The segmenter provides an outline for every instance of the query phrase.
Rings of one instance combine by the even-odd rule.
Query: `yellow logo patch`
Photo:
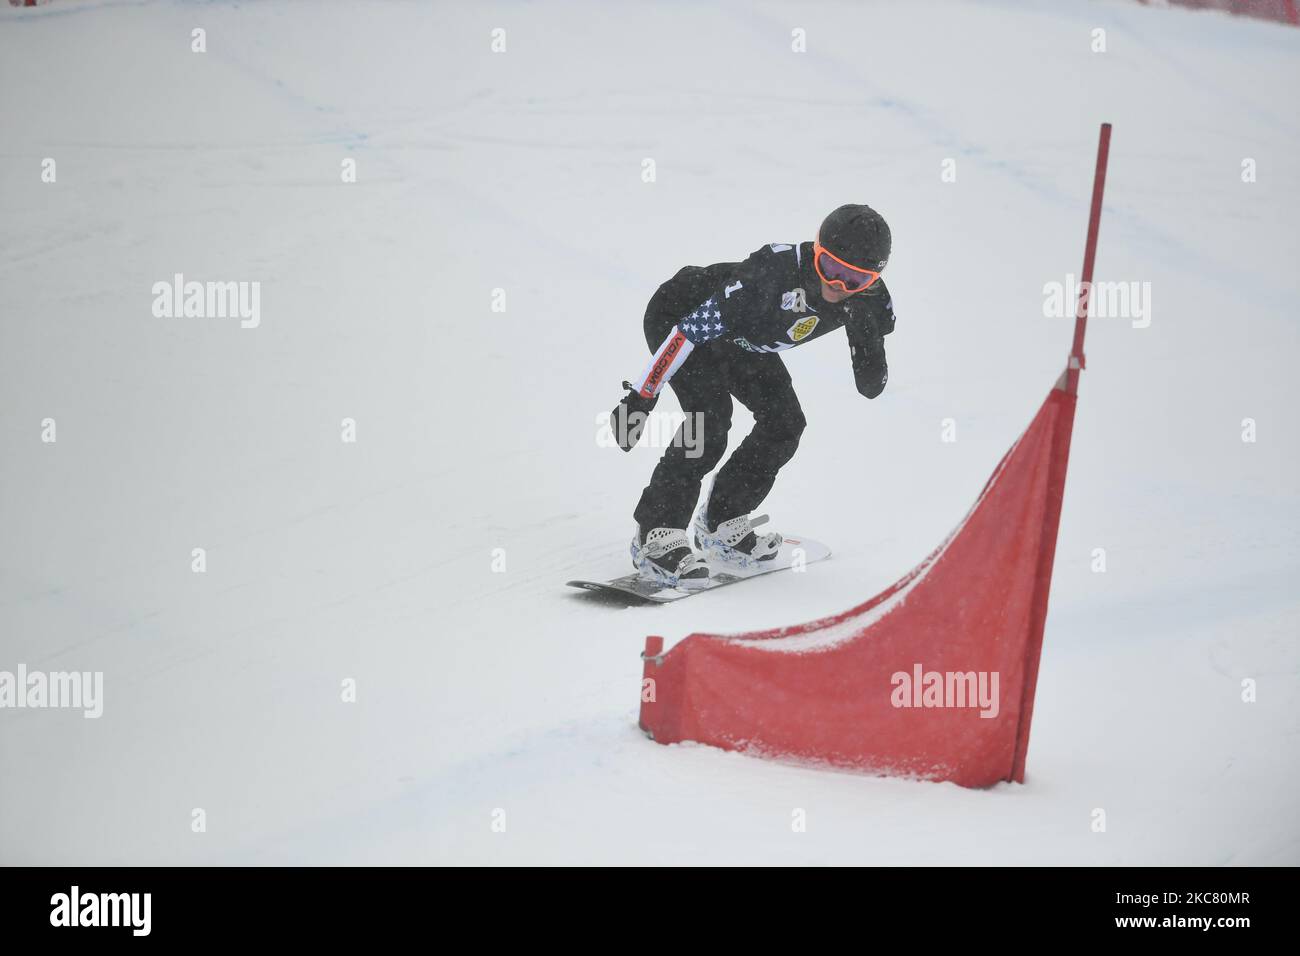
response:
[[[799,342],[812,333],[818,323],[819,319],[817,315],[812,315],[800,320],[790,327],[787,332],[789,338],[795,342]]]

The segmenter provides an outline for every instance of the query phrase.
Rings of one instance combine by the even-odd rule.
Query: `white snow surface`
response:
[[[105,712],[0,709],[0,863],[1300,864],[1300,501],[1297,408],[1300,31],[1265,22],[1123,2],[593,3],[54,2],[0,11],[0,669],[103,671]],[[914,567],[960,520],[1063,368],[1073,319],[1043,317],[1043,285],[1079,273],[1099,122],[1115,123],[1096,279],[1152,283],[1150,327],[1114,317],[1091,322],[1025,783],[982,790],[798,768],[698,746],[658,746],[636,729],[643,637],[761,629],[824,617],[864,601]],[[640,319],[651,292],[681,266],[741,258],[765,242],[810,240],[822,215],[842,202],[871,202],[893,225],[891,382],[878,401],[856,395],[842,332],[785,354],[810,425],[764,507],[778,529],[830,542],[833,560],[667,607],[611,608],[563,586],[568,578],[624,574],[632,508],[660,450],[600,447],[596,423],[647,356]],[[261,322],[153,316],[151,286],[173,277],[261,282]],[[202,27],[208,52],[191,53],[191,30]],[[341,182],[342,160],[356,160],[358,182]]]

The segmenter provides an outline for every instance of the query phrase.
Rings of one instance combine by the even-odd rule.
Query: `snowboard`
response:
[[[801,537],[786,537],[775,557],[756,568],[738,568],[713,559],[709,559],[710,581],[707,586],[694,588],[667,587],[659,583],[643,579],[635,572],[607,581],[571,580],[566,585],[614,597],[621,597],[641,603],[656,604],[672,603],[699,594],[706,593],[753,578],[792,568],[798,562],[809,564],[826,559],[832,554],[830,548],[821,542]]]

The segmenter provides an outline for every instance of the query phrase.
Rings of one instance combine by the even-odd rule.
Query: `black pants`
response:
[[[732,420],[733,396],[749,410],[756,421],[753,428],[718,472],[714,480],[708,510],[711,525],[754,511],[771,490],[778,471],[794,455],[806,422],[785,364],[778,353],[751,353],[725,340],[716,340],[696,348],[669,382],[687,419],[660,460],[633,514],[640,526],[647,530],[657,527],[688,528],[700,494],[702,480],[720,463],[726,450]],[[651,350],[658,347],[676,320],[646,314],[646,337]]]

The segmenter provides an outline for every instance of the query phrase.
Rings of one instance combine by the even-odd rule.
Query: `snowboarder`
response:
[[[613,411],[612,423],[620,448],[632,450],[664,384],[670,384],[696,433],[688,443],[681,430],[661,458],[633,514],[638,526],[631,548],[633,564],[643,578],[671,587],[699,588],[710,583],[706,557],[746,568],[775,556],[783,539],[776,533],[758,534],[750,515],[770,491],[779,469],[793,457],[806,421],[780,352],[845,327],[857,390],[872,399],[886,387],[887,369],[883,338],[894,329],[893,301],[880,276],[891,254],[891,233],[884,219],[869,206],[849,204],[838,207],[822,223],[815,242],[764,245],[743,261],[684,267],[653,294],[644,317],[645,341],[654,354],[637,380],[622,383],[629,392]],[[733,395],[754,414],[754,428],[717,473],[709,495],[693,522],[695,551],[686,530],[699,497],[702,479],[722,460],[731,423]]]

